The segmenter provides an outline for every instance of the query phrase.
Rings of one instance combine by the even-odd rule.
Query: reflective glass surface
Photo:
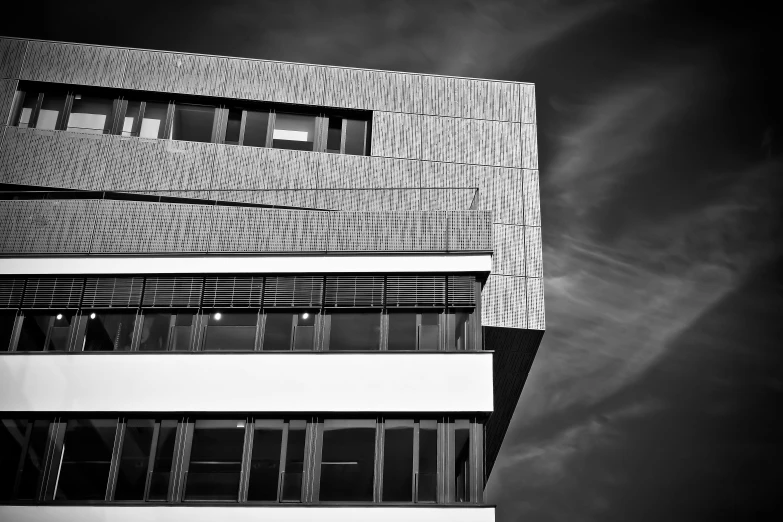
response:
[[[315,116],[301,115],[281,113],[276,113],[273,135],[273,147],[277,148],[308,151],[313,151],[314,147],[315,133]]]
[[[383,481],[382,501],[404,501],[409,502],[413,500],[414,460],[414,420],[387,420],[385,423],[384,444]]]
[[[245,351],[250,351],[254,349],[258,312],[231,312],[213,312],[209,314],[204,350],[209,351],[217,350],[230,351],[240,350]]]
[[[8,312],[4,311],[0,313],[0,352],[9,350],[16,316],[15,312]]]
[[[75,94],[67,125],[66,130],[84,133],[99,134],[109,133],[110,129],[113,104],[113,99],[101,97]]]
[[[84,311],[85,320],[87,321],[83,347],[83,351],[130,351],[136,317],[135,312],[121,312],[91,311]]]
[[[194,428],[185,494],[185,500],[238,501],[238,496],[245,428],[245,420],[196,420]]]
[[[417,344],[417,313],[393,312],[389,312],[388,317],[388,339],[387,350],[416,350]]]
[[[320,487],[320,501],[363,501],[368,502],[373,500],[374,454],[375,444],[375,422],[371,420],[324,420]]]
[[[379,312],[349,313],[336,312],[329,315],[331,320],[329,350],[334,351],[378,350],[380,345],[380,322],[381,316]]]
[[[117,419],[71,419],[67,423],[63,444],[60,472],[57,482],[56,500],[101,500],[105,499],[117,423]]]
[[[212,130],[215,111],[215,107],[211,106],[184,104],[179,103],[175,104],[171,138],[175,140],[181,140],[199,142],[208,142],[212,141]]]

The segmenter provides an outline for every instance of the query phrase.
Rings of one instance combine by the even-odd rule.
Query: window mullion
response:
[[[385,426],[383,417],[376,417],[374,463],[374,473],[373,496],[373,501],[377,503],[381,502],[382,498],[384,454]]]
[[[115,437],[113,446],[108,479],[106,488],[105,501],[112,501],[114,497],[120,462],[120,458],[124,441],[124,436],[126,431],[127,419],[120,417],[118,419],[117,426],[115,430]]]
[[[254,419],[246,416],[245,423],[245,435],[241,463],[240,479],[238,497],[238,502],[242,503],[247,502],[249,478],[250,473],[252,452],[253,451]]]
[[[269,115],[267,126],[266,143],[264,147],[271,148],[273,144],[273,140],[274,130],[275,126],[276,114],[274,110],[270,110]]]
[[[29,121],[28,126],[30,128],[37,128],[37,122],[43,102],[44,98],[44,93],[42,92],[38,94],[36,104],[31,112]]]
[[[283,424],[280,457],[277,481],[277,501],[282,503],[282,493],[286,470],[286,463],[289,435],[289,424],[290,420],[286,420]]]
[[[418,485],[419,477],[420,445],[419,441],[420,433],[420,420],[416,420],[414,423],[413,444],[413,461],[412,470],[413,476],[411,477],[412,481],[412,491],[411,498],[415,504],[418,502]]]
[[[71,112],[73,104],[74,96],[74,91],[68,91],[66,95],[64,104],[63,108],[60,112],[58,119],[55,126],[55,130],[65,130],[67,127],[67,123],[70,117]]]
[[[240,146],[244,144],[244,138],[247,120],[247,110],[242,110],[241,120],[240,125],[240,130],[238,144]]]

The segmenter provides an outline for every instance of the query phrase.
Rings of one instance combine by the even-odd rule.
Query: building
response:
[[[0,222],[0,520],[81,521],[324,520],[493,521],[495,509],[485,503],[484,488],[544,330],[534,87],[529,84],[5,38],[0,40]]]

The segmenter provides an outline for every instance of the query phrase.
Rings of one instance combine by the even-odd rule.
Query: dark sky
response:
[[[624,0],[585,2],[551,1],[286,1],[274,2],[137,2],[84,4],[79,2],[35,3],[19,15],[0,18],[2,35],[339,65],[527,81],[537,84],[541,186],[548,328],[488,487],[489,501],[498,504],[498,522],[783,520],[783,269],[783,146],[780,18],[759,2],[673,2]]]

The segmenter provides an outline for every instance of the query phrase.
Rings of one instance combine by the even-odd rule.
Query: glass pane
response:
[[[247,111],[246,116],[245,129],[243,141],[243,145],[248,146],[265,147],[266,143],[269,115],[268,111]]]
[[[168,108],[168,103],[146,102],[144,113],[139,133],[139,137],[146,138],[164,138],[163,134],[165,130],[164,125]]]
[[[57,121],[64,108],[66,95],[63,93],[46,93],[43,100],[36,124],[36,128],[52,130],[56,128]]]
[[[171,138],[177,140],[200,142],[212,142],[212,132],[215,108],[210,106],[182,104],[175,104]]]
[[[173,314],[169,313],[150,313],[143,316],[143,320],[141,336],[139,346],[139,351],[167,351],[169,334]]]
[[[345,154],[361,155],[365,155],[365,141],[366,121],[358,120],[346,119],[346,129],[345,150]]]
[[[224,142],[227,144],[238,145],[240,136],[241,125],[242,111],[238,109],[229,109],[228,114]]]
[[[328,128],[326,152],[335,153],[340,153],[340,148],[342,129],[342,118],[329,117],[328,122]]]
[[[63,313],[54,315],[54,319],[47,348],[50,351],[66,351],[68,347],[69,336],[71,324],[75,318],[73,314],[67,313]]]
[[[414,420],[387,420],[385,424],[384,445],[383,481],[382,501],[398,501],[411,502],[413,498],[414,433]]]
[[[135,321],[135,312],[105,312],[99,311],[85,313],[87,323],[83,348],[84,351],[130,351]]]
[[[330,315],[331,321],[329,351],[379,350],[380,345],[380,320],[381,316],[379,312],[367,312],[365,313],[334,313]]]
[[[19,92],[24,95],[24,99],[19,111],[17,121],[14,123],[19,127],[26,128],[31,126],[31,119],[32,113],[37,103],[39,93],[35,92]]]
[[[387,350],[416,350],[417,314],[413,313],[400,313],[390,312],[388,316],[389,328],[388,339]]]
[[[194,429],[185,495],[185,500],[205,500],[238,501],[238,496],[245,428],[245,420],[196,420]]]
[[[141,104],[141,102],[132,100],[127,102],[127,106],[122,128],[121,132],[122,136],[132,136],[135,127],[138,121]],[[135,131],[138,135],[138,130]]]
[[[273,351],[276,350],[291,350],[291,340],[293,324],[293,314],[287,313],[268,312],[265,319],[265,323],[263,343],[263,350]]]
[[[153,501],[163,501],[167,500],[169,485],[169,481],[171,473],[176,439],[177,424],[176,420],[168,419],[160,422],[159,432],[156,445],[155,455],[151,472],[148,500]]]
[[[115,493],[115,500],[143,500],[144,496],[151,449],[155,424],[155,420],[147,419],[131,419],[127,421],[122,446],[122,450],[119,461],[119,468]]]
[[[419,426],[419,461],[417,481],[417,502],[435,502],[437,498],[437,422],[433,420],[420,421]]]
[[[454,423],[455,451],[454,471],[455,483],[455,502],[467,502],[470,500],[469,495],[469,485],[470,481],[469,468],[469,442],[470,438],[469,431],[469,421],[465,420],[459,420]]]
[[[279,421],[256,421],[254,435],[249,474],[248,501],[276,501],[278,497],[278,483],[280,476],[280,464],[283,430],[283,423]]]
[[[24,447],[29,423],[27,420],[15,419],[0,419],[0,459],[0,500],[9,500],[13,498],[18,468]]]
[[[438,313],[420,313],[421,321],[419,329],[418,349],[422,351],[435,351],[439,349],[439,329],[438,325],[439,315]]]
[[[282,496],[281,500],[287,502],[300,502],[302,494],[302,484],[304,464],[304,451],[306,435],[306,421],[302,420],[293,420],[289,422],[288,437],[286,449],[286,457],[282,488]]]
[[[243,312],[214,312],[209,315],[204,350],[237,350],[252,351],[254,347],[258,314],[254,312],[249,313]]]
[[[16,316],[15,312],[0,312],[0,351],[8,351],[10,348],[10,343],[13,331]]]
[[[186,351],[190,350],[192,327],[195,314],[189,313],[180,313],[175,316],[174,322],[172,348],[175,351]]]
[[[30,313],[24,315],[17,351],[65,351],[67,347],[68,335],[73,317],[70,313]]]
[[[448,328],[447,350],[453,350],[463,351],[470,348],[467,341],[468,323],[470,316],[469,311],[455,311],[447,315],[449,330]]]
[[[108,133],[110,129],[110,125],[113,103],[112,98],[107,98],[75,94],[71,111],[67,125],[67,130],[85,133],[98,134]]]
[[[32,500],[36,498],[40,476],[44,466],[44,461],[48,444],[50,423],[47,419],[34,421],[27,451],[24,458],[23,467],[17,494],[17,499],[22,500]]]
[[[101,500],[105,499],[117,423],[116,419],[72,419],[68,421],[63,444],[63,454],[60,472],[57,482],[56,500]]]
[[[309,312],[302,312],[297,315],[296,324],[294,331],[294,350],[308,351],[313,349],[314,341],[314,335],[315,313]]]
[[[312,151],[314,147],[315,123],[315,117],[311,116],[277,113],[275,120],[275,126],[273,136],[273,147],[277,148],[308,151]]]
[[[374,456],[375,450],[375,422],[371,420],[325,420],[324,424],[320,489],[320,501],[373,501]]]

